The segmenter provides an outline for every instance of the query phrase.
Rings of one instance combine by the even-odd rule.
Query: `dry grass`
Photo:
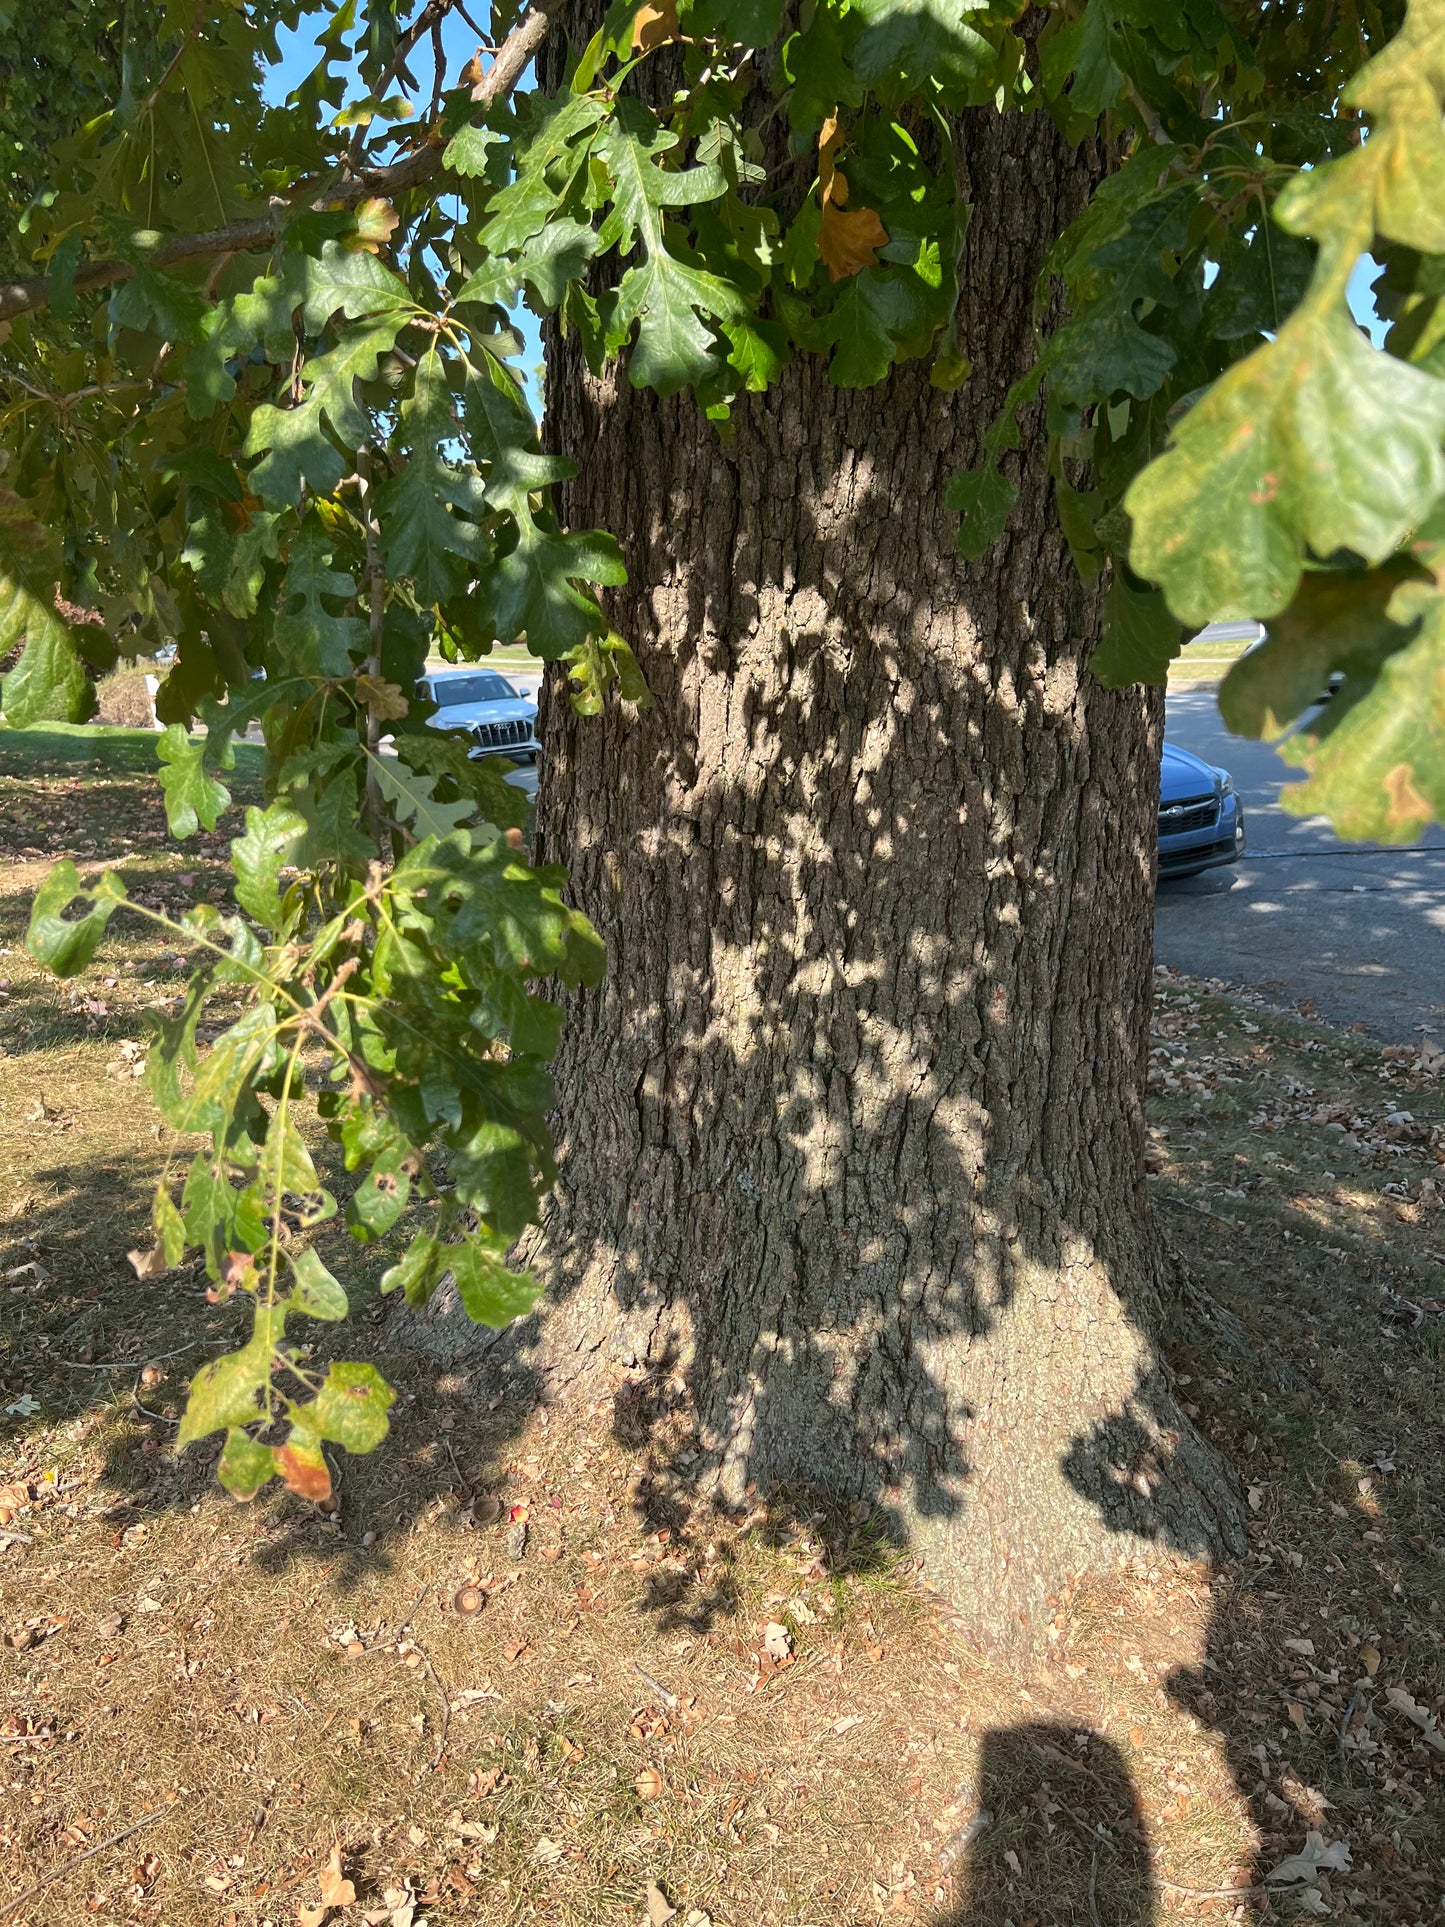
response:
[[[1376,1923],[1432,1919],[1441,1901],[1441,1758],[1386,1698],[1392,1686],[1441,1708],[1441,1259],[1432,1124],[1445,1110],[1435,1078],[1367,1042],[1163,979],[1155,1160],[1167,1234],[1230,1318],[1179,1332],[1176,1356],[1200,1415],[1255,1492],[1254,1546],[1240,1566],[1212,1577],[1161,1555],[1062,1601],[1049,1663],[1021,1680],[972,1653],[870,1519],[835,1514],[798,1495],[732,1519],[695,1506],[684,1476],[658,1480],[670,1417],[621,1379],[622,1402],[579,1413],[497,1406],[480,1373],[428,1369],[373,1292],[386,1253],[336,1249],[361,1312],[342,1342],[378,1361],[401,1390],[393,1439],[369,1460],[347,1462],[334,1519],[281,1493],[242,1509],[215,1489],[207,1456],[169,1445],[184,1380],[207,1350],[230,1342],[236,1309],[206,1307],[196,1273],[138,1284],[126,1264],[164,1148],[132,1076],[145,1007],[175,994],[174,961],[128,933],[75,988],[44,982],[17,948],[26,896],[52,855],[121,853],[129,880],[159,897],[219,859],[166,847],[150,784],[116,765],[73,775],[0,739],[4,1072],[0,1087],[0,1413],[5,1433],[0,1479],[34,1495],[1,1524],[0,1621],[13,1640],[0,1659],[0,1904],[137,1818],[144,1829],[67,1873],[12,1917],[35,1927],[85,1920],[162,1927],[291,1927],[313,1903],[334,1848],[359,1898],[332,1921],[646,1922],[648,1882],[692,1925],[824,1927],[896,1918],[985,1927],[1295,1918],[1293,1899],[1239,1894],[1315,1827],[1351,1845],[1355,1867],[1320,1888],[1335,1920]],[[793,1657],[776,1666],[763,1649],[769,1622],[789,1628]],[[1346,1133],[1309,1119],[1335,1106],[1360,1123]],[[475,1614],[452,1604],[467,1581],[488,1595]],[[1415,1113],[1410,1127],[1383,1123],[1390,1099]]]
[[[123,663],[96,685],[96,719],[100,724],[148,731],[154,725],[154,703],[146,681],[145,664]]]
[[[1184,686],[1211,685],[1220,681],[1235,661],[1251,646],[1248,640],[1210,638],[1202,641],[1185,644],[1168,666],[1168,686],[1172,689]]]

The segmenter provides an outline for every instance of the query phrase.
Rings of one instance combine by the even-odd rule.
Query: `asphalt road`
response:
[[[1232,772],[1245,808],[1248,852],[1237,865],[1159,884],[1155,924],[1155,958],[1192,974],[1244,985],[1290,1004],[1310,1003],[1324,1018],[1362,1026],[1387,1042],[1415,1043],[1425,1029],[1445,1044],[1445,831],[1434,825],[1417,840],[1423,847],[1403,851],[1342,843],[1321,818],[1295,818],[1281,807],[1281,790],[1303,776],[1282,762],[1271,747],[1228,735],[1219,717],[1213,688],[1203,687],[1168,696],[1168,740]]]

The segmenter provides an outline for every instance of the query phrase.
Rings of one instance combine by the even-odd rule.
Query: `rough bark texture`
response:
[[[1054,505],[1041,412],[1026,418],[1014,472],[1021,496],[1005,543],[981,564],[961,563],[945,492],[1031,356],[1031,298],[1045,252],[1099,178],[1100,154],[1068,150],[1045,117],[974,113],[959,131],[971,199],[961,336],[975,372],[960,394],[940,394],[917,367],[864,394],[835,391],[817,360],[798,361],[773,392],[739,407],[727,441],[689,403],[635,393],[617,373],[594,380],[568,344],[550,344],[548,440],[581,468],[561,503],[568,522],[617,531],[632,575],[611,613],[637,649],[655,704],[583,722],[548,688],[538,838],[608,943],[606,984],[572,1000],[559,1073],[559,1180],[536,1245],[548,1306],[523,1345],[552,1388],[604,1389],[624,1373],[685,1376],[696,1411],[703,1472],[727,1498],[793,1481],[883,1503],[935,1583],[986,1638],[1020,1647],[1036,1639],[1060,1584],[1148,1535],[1202,1553],[1237,1529],[1230,1488],[1173,1401],[1153,1350],[1162,1274],[1143,1195],[1141,1098],[1151,962],[1152,858],[1162,704],[1154,694],[1104,692],[1084,672],[1100,623],[1100,596],[1072,567]]]

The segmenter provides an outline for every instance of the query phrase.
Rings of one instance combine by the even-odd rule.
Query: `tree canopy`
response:
[[[2,689],[11,725],[84,717],[94,668],[175,645],[160,695],[160,779],[176,837],[218,824],[236,737],[260,725],[269,797],[232,840],[235,909],[199,905],[169,927],[197,968],[150,1054],[150,1085],[167,1122],[210,1143],[156,1189],[154,1269],[200,1247],[216,1292],[254,1300],[254,1336],[195,1379],[180,1439],[226,1430],[220,1477],[244,1497],[277,1474],[303,1495],[329,1492],[324,1442],[364,1452],[386,1433],[390,1388],[365,1364],[314,1374],[286,1337],[293,1320],[344,1317],[347,1297],[305,1238],[333,1213],[297,1118],[307,1088],[360,1180],[344,1209],[358,1239],[387,1234],[417,1198],[436,1201],[385,1279],[418,1303],[450,1272],[472,1317],[502,1325],[532,1306],[537,1288],[506,1261],[551,1175],[549,1063],[563,1019],[538,985],[593,981],[604,960],[559,871],[523,859],[524,800],[416,692],[428,654],[471,661],[506,643],[563,666],[580,710],[647,694],[606,609],[625,562],[611,532],[563,528],[549,501],[566,461],[543,449],[518,371],[520,304],[662,395],[688,391],[725,437],[731,409],[798,355],[824,357],[835,385],[870,389],[918,357],[945,391],[971,375],[953,329],[967,203],[953,159],[960,114],[1051,114],[1071,141],[1100,140],[1117,162],[1036,289],[1036,358],[950,495],[965,556],[984,558],[1008,527],[1020,406],[1046,395],[1058,513],[1081,572],[1109,572],[1109,624],[1095,673],[1114,682],[1161,680],[1186,628],[1229,616],[1267,620],[1270,639],[1229,674],[1221,698],[1232,728],[1268,735],[1302,714],[1332,670],[1346,679],[1328,715],[1289,745],[1310,769],[1291,806],[1329,813],[1346,833],[1404,841],[1445,806],[1445,304],[1445,0],[1349,8],[1094,0],[1031,8],[1006,0],[618,0],[552,94],[534,76],[558,3],[498,4],[482,27],[457,0],[196,0],[39,10],[0,3],[10,225],[0,287],[0,654],[25,644]],[[36,897],[30,946],[61,974],[84,968],[117,911],[152,917],[116,878],[60,864]],[[1381,264],[1382,347],[1353,320],[1346,293],[1367,255]],[[315,65],[283,89],[281,35],[315,31]],[[216,992],[245,1004],[207,1048],[196,1029]],[[449,14],[484,42],[458,72],[446,57]]]

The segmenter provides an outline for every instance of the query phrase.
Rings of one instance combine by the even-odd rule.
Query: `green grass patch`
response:
[[[89,724],[71,725],[56,722],[29,729],[0,728],[0,777],[45,776],[58,770],[137,774],[151,774],[157,769],[157,731]],[[265,754],[260,744],[234,743],[235,775],[239,780],[260,783]]]

